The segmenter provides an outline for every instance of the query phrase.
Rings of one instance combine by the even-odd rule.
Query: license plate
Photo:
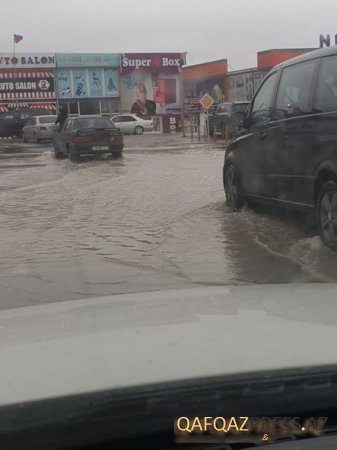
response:
[[[94,151],[105,150],[109,150],[109,146],[93,146],[92,149]]]

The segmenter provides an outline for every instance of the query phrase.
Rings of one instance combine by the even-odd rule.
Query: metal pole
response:
[[[225,145],[227,148],[228,144],[228,128],[226,125],[225,130]]]
[[[16,109],[18,108],[17,98],[15,86],[16,80],[16,46],[14,34],[13,32],[13,45],[14,61],[15,61],[14,68],[14,80],[13,87],[14,95],[15,99]]]
[[[182,73],[182,67],[180,67],[179,70],[180,90],[180,101],[181,117],[181,121],[183,137],[186,137],[185,128],[185,107],[184,100],[185,96],[184,91],[184,87]]]

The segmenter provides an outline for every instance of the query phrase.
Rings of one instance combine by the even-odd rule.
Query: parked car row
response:
[[[37,143],[42,140],[52,138],[52,130],[57,116],[48,110],[42,109],[38,109],[18,109],[0,114],[0,137],[15,137],[22,138],[26,142],[31,141]],[[133,114],[120,114],[115,116],[111,119],[115,127],[119,128],[124,134],[135,134],[140,135],[144,133],[153,131],[154,127],[153,120],[141,118]]]
[[[23,138],[23,129],[28,122],[35,116],[41,116],[52,115],[51,111],[46,110],[42,108],[38,109],[22,108],[0,114],[0,137],[14,137]]]

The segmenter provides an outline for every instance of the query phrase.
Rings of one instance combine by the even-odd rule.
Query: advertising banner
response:
[[[61,70],[57,72],[57,77],[56,77],[58,88],[58,96],[61,98],[69,98],[73,97],[72,85],[71,76],[71,71],[66,69],[67,70]]]
[[[0,53],[0,68],[8,69],[21,68],[52,68],[56,67],[56,59],[55,54],[45,53],[16,53],[14,57],[14,53]]]
[[[254,95],[257,90],[263,79],[263,74],[264,73],[260,72],[251,71],[238,74],[233,74],[228,76],[229,96],[229,101],[250,101]]]
[[[23,100],[34,99],[55,99],[54,78],[52,71],[44,70],[27,70],[7,71],[2,70],[0,73],[0,100],[17,99]]]
[[[89,88],[90,96],[93,97],[103,97],[102,73],[100,70],[94,69],[90,69],[88,70],[89,80]]]
[[[202,107],[200,101],[202,97],[188,96],[184,98],[184,105],[185,111],[186,113],[193,112],[202,112]]]
[[[121,57],[119,53],[57,53],[56,56],[57,67],[63,68],[67,67],[71,68],[86,67],[120,67],[120,63]]]
[[[61,99],[78,98],[113,97],[119,97],[119,69],[105,69],[98,67],[88,69],[84,68],[70,69],[57,69],[56,73],[57,87],[58,94]]]
[[[122,108],[124,112],[130,112],[141,117],[150,117],[156,115],[163,115],[172,113],[172,110],[180,111],[180,71],[181,67],[185,62],[185,54],[177,53],[159,53],[129,54],[122,54],[122,75],[121,92]]]
[[[73,77],[73,87],[74,97],[86,97],[88,96],[87,87],[87,76],[86,78],[87,72],[84,70],[79,70],[74,70],[72,71]]]
[[[119,84],[118,77],[118,73],[116,70],[110,69],[104,69],[104,79],[105,83],[104,88],[105,96],[108,96],[115,97],[119,95],[119,89],[118,82]]]

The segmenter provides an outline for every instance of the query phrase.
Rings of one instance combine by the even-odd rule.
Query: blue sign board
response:
[[[118,53],[56,53],[56,67],[69,67],[73,68],[84,67],[120,67],[121,55]]]

